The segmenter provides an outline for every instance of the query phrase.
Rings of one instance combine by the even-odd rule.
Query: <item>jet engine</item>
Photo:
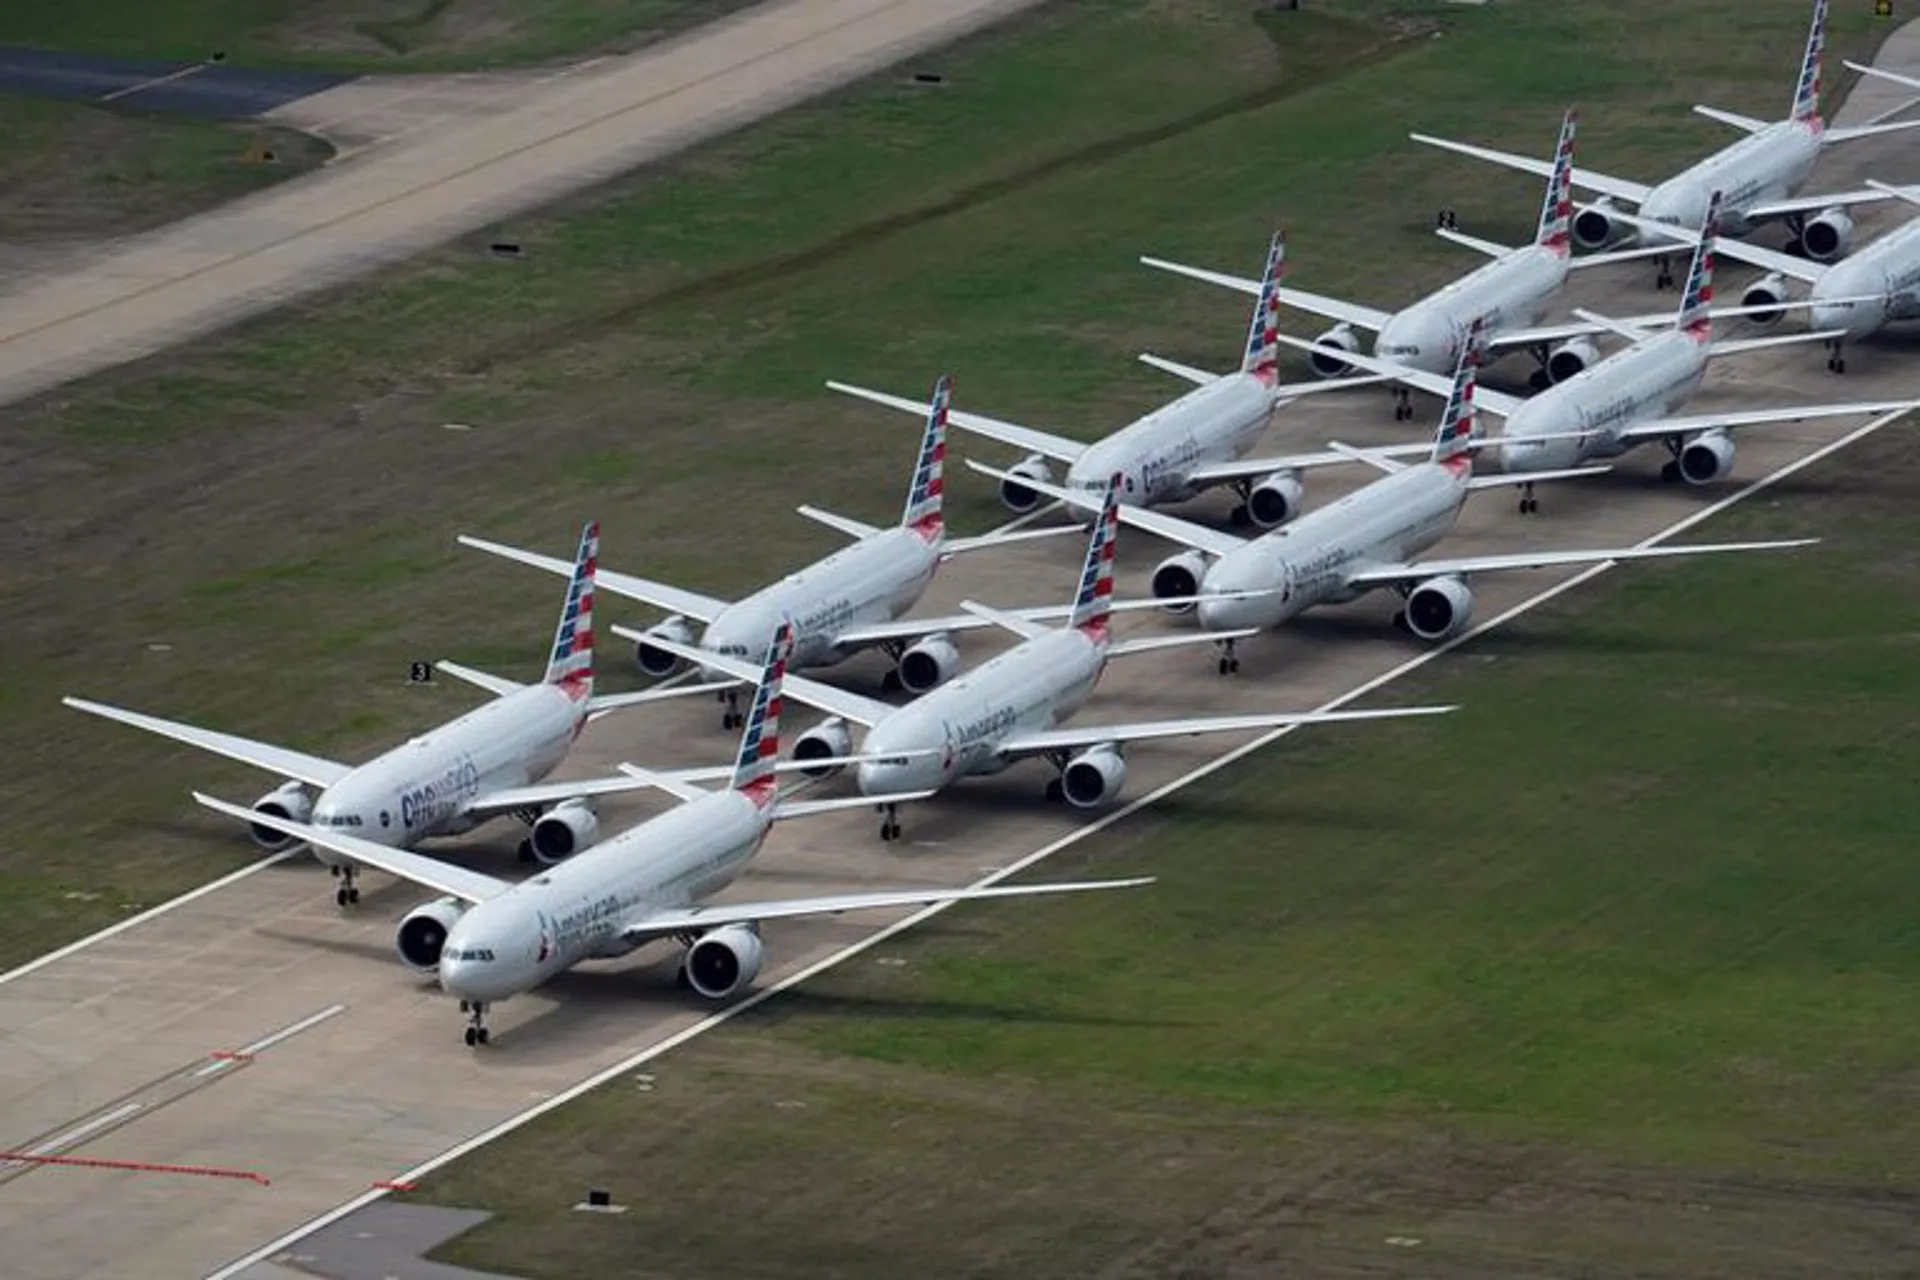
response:
[[[642,672],[656,679],[663,679],[678,672],[684,664],[676,654],[649,644],[644,638],[635,643],[635,660]],[[675,615],[647,630],[644,636],[658,636],[670,642],[689,646],[695,644],[695,635],[683,617]]]
[[[1854,228],[1853,220],[1842,208],[1834,207],[1824,210],[1804,224],[1800,238],[1800,245],[1808,257],[1819,262],[1832,262],[1842,257],[1849,248]]]
[[[417,972],[428,974],[436,971],[450,931],[465,912],[465,906],[456,898],[446,897],[418,906],[404,917],[396,932],[395,949],[400,959]]]
[[[753,982],[761,967],[764,951],[763,944],[755,929],[743,924],[730,924],[714,930],[702,936],[688,950],[683,961],[683,972],[688,985],[701,996],[714,1000],[724,999]]]
[[[1353,366],[1339,356],[1357,352],[1361,344],[1360,338],[1349,324],[1342,323],[1314,339],[1314,346],[1319,349],[1309,355],[1309,362],[1313,372],[1324,380],[1343,376],[1352,371]]]
[[[916,695],[924,693],[940,685],[957,673],[961,663],[959,652],[944,633],[925,637],[902,653],[896,666],[902,686]]]
[[[1068,762],[1061,775],[1061,791],[1068,803],[1078,809],[1093,809],[1113,799],[1124,785],[1127,769],[1125,761],[1117,749],[1107,744],[1082,753]]]
[[[1189,549],[1170,557],[1157,566],[1152,575],[1151,587],[1154,597],[1164,599],[1190,597],[1198,594],[1208,566],[1206,558],[1196,551]],[[1176,614],[1190,612],[1195,606],[1191,603],[1164,606],[1168,611]]]
[[[851,753],[851,736],[845,720],[833,716],[799,736],[792,749],[792,758],[797,761],[842,758]],[[801,773],[810,778],[824,778],[840,771],[845,766],[827,766],[813,769],[803,769]]]
[[[1263,529],[1272,529],[1290,521],[1299,513],[1304,495],[1303,486],[1296,472],[1285,470],[1268,475],[1250,490],[1247,499],[1247,512],[1253,523]]]
[[[1677,459],[1680,476],[1690,485],[1702,486],[1722,480],[1730,473],[1736,453],[1734,442],[1723,430],[1715,429],[1699,433],[1684,443]]]
[[[253,808],[261,813],[299,823],[307,823],[313,811],[313,801],[299,782],[288,782],[254,802]],[[296,843],[295,839],[277,830],[258,824],[249,824],[249,831],[254,842],[263,848],[273,851],[284,849]]]
[[[530,842],[534,855],[542,864],[551,866],[563,861],[594,843],[600,833],[597,816],[588,802],[582,799],[572,799],[559,804],[538,819],[531,828]]]
[[[1471,620],[1474,608],[1474,597],[1465,582],[1455,577],[1439,577],[1421,584],[1407,598],[1403,617],[1408,630],[1421,639],[1432,642],[1448,639],[1464,630]]]
[[[1787,281],[1783,275],[1776,272],[1766,276],[1747,287],[1740,297],[1740,307],[1772,307],[1784,303],[1788,297]],[[1748,318],[1754,325],[1769,326],[1778,322],[1783,316],[1783,310],[1770,310],[1751,314]]]
[[[1004,505],[1016,514],[1027,514],[1039,507],[1045,495],[1012,479],[1006,479],[1000,483],[1000,496]],[[1044,484],[1051,484],[1053,480],[1051,469],[1043,455],[1033,454],[1007,469],[1010,475],[1032,480]]]
[[[1547,373],[1552,382],[1557,383],[1571,379],[1600,360],[1601,354],[1592,341],[1585,338],[1575,338],[1560,345],[1549,354],[1547,362]]]
[[[1589,207],[1578,212],[1573,219],[1571,231],[1573,239],[1579,247],[1589,250],[1601,249],[1633,237],[1633,228],[1618,217],[1611,199],[1602,198]]]

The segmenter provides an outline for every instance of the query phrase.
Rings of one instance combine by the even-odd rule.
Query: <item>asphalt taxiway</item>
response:
[[[495,1042],[483,1053],[465,1049],[455,1005],[396,964],[389,943],[398,916],[429,895],[371,874],[358,911],[342,916],[314,862],[284,858],[0,980],[0,1148],[121,1165],[0,1166],[0,1202],[10,1277],[241,1274],[290,1248],[302,1231],[402,1179],[720,1021],[674,985],[671,954],[659,948],[571,974],[494,1012]],[[761,897],[880,885],[959,884],[1003,874],[1075,843],[1086,819],[1040,800],[1046,769],[1032,763],[904,812],[908,840],[887,847],[867,812],[783,825],[734,894]],[[1320,706],[1386,687],[1368,706],[1393,701],[1391,679],[1429,656],[1387,625],[1394,598],[1377,595],[1243,645],[1241,675],[1219,678],[1205,646],[1117,660],[1081,720]],[[1798,467],[1859,429],[1846,421],[1744,431],[1733,481],[1703,492],[1659,484],[1657,448],[1628,457],[1612,475],[1542,489],[1543,515],[1522,519],[1504,491],[1477,495],[1442,553],[1631,544],[1697,520],[1758,480]],[[1845,378],[1826,375],[1817,346],[1719,362],[1694,407],[1895,396],[1920,392],[1919,338],[1892,336],[1854,351]],[[654,763],[719,762],[732,746],[712,704],[695,699],[604,719],[589,729],[567,772],[600,773],[624,758]],[[1052,541],[954,561],[922,607],[947,612],[964,596],[1016,605],[1066,598],[1076,558]],[[763,992],[855,952],[913,916],[880,913],[770,926]],[[1315,398],[1281,417],[1273,442],[1404,440],[1377,391]],[[1256,741],[1250,737],[1144,744],[1130,753],[1129,797],[1149,797]],[[1645,271],[1586,272],[1571,300],[1617,312],[1643,312],[1672,298],[1649,292]],[[1867,174],[1905,180],[1899,141],[1855,143],[1823,163],[1820,184],[1851,184]],[[1480,617],[1495,620],[1576,578],[1548,572],[1479,578]],[[1122,538],[1121,591],[1138,592],[1164,547],[1134,533]],[[501,826],[465,847],[480,866],[509,867],[512,832]],[[1002,903],[988,908],[1039,927],[1073,901]],[[1321,503],[1365,476],[1317,474],[1309,498]],[[658,807],[632,798],[606,807],[603,820],[617,825]],[[1914,40],[1888,46],[1889,66],[1920,66]],[[529,612],[549,607],[545,577],[527,573]],[[1864,220],[1869,234],[1906,212],[1877,208]],[[1072,874],[1098,873],[1097,851],[1085,844]],[[962,646],[971,662],[999,641],[973,635]],[[873,659],[850,665],[848,678],[869,681],[880,667]],[[207,839],[244,839],[229,826],[207,818]],[[1178,625],[1135,616],[1122,634]],[[1418,398],[1422,434],[1438,413],[1437,402]],[[609,601],[612,617],[638,621],[643,612]],[[1846,116],[1880,109],[1865,93]],[[1278,795],[1273,821],[1286,823],[1288,797]],[[1301,732],[1366,734],[1364,725]]]

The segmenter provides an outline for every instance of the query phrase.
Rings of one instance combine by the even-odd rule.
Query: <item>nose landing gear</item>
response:
[[[338,906],[343,908],[358,903],[360,894],[357,882],[358,868],[350,864],[345,866],[330,866],[330,875],[342,882],[335,890],[335,901]]]
[[[897,819],[897,805],[891,803],[879,806],[882,817],[879,837],[885,842],[897,841],[902,838],[902,828]]]
[[[718,701],[723,705],[722,730],[730,730],[744,726],[744,717],[739,711],[739,691],[731,688],[716,694]]]
[[[1836,340],[1829,344],[1829,352],[1826,364],[1828,371],[1835,374],[1844,374],[1846,366],[1842,343]]]
[[[1218,673],[1223,676],[1238,673],[1240,666],[1239,661],[1235,653],[1235,640],[1229,639],[1218,643],[1221,651],[1218,661]]]
[[[1521,485],[1521,494],[1518,505],[1520,514],[1536,514],[1538,510],[1538,503],[1534,493],[1534,485],[1531,481]]]
[[[489,1043],[490,1038],[489,1031],[485,1024],[488,1005],[483,1002],[471,1002],[463,1000],[460,1004],[461,1012],[468,1014],[468,1023],[464,1035],[465,1044],[469,1047],[483,1046]]]
[[[1675,280],[1670,256],[1663,254],[1656,258],[1656,273],[1655,289],[1664,290],[1674,288]]]
[[[1411,420],[1414,414],[1411,402],[1411,391],[1407,387],[1394,388],[1393,396],[1395,401],[1394,416],[1395,421],[1402,421]]]

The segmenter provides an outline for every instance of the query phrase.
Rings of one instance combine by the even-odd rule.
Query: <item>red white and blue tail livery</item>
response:
[[[594,663],[593,608],[599,537],[599,523],[591,521],[582,529],[565,603],[557,627],[543,683],[563,686],[570,694],[584,699],[591,695]]]
[[[1557,146],[1553,170],[1545,194],[1536,240],[1537,244],[1564,255],[1571,252],[1573,216],[1572,188],[1577,112],[1570,107],[1564,114]]]
[[[1711,306],[1713,297],[1714,241],[1718,234],[1721,193],[1716,191],[1710,199],[1698,242],[1695,247],[1676,325],[1700,343],[1711,339]]]
[[[747,794],[762,808],[775,799],[782,687],[793,641],[791,620],[783,620],[775,635],[745,725],[730,786],[732,790]]]
[[[1821,73],[1828,11],[1828,0],[1816,0],[1813,15],[1793,103],[1791,120],[1818,126],[1820,122]]]
[[[1271,240],[1256,302],[1251,315],[1242,372],[1254,375],[1270,386],[1278,383],[1278,321],[1281,285],[1285,271],[1285,232],[1275,231]]]
[[[1093,526],[1069,626],[1097,638],[1105,636],[1112,604],[1119,501],[1123,477],[1117,473],[1110,480],[1100,514]]]
[[[920,533],[930,542],[937,542],[943,534],[943,514],[944,466],[948,417],[952,391],[952,377],[943,374],[936,382],[929,405],[924,432],[902,521],[903,525]]]
[[[1451,391],[1436,438],[1431,460],[1462,476],[1471,470],[1471,458],[1477,369],[1481,355],[1480,330],[1477,323],[1470,335],[1457,367]]]

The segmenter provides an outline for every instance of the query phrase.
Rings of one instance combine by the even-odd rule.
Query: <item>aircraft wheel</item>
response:
[[[479,1034],[476,1028],[470,1026],[465,1029],[464,1037],[465,1043],[468,1047],[475,1047],[479,1041]]]

